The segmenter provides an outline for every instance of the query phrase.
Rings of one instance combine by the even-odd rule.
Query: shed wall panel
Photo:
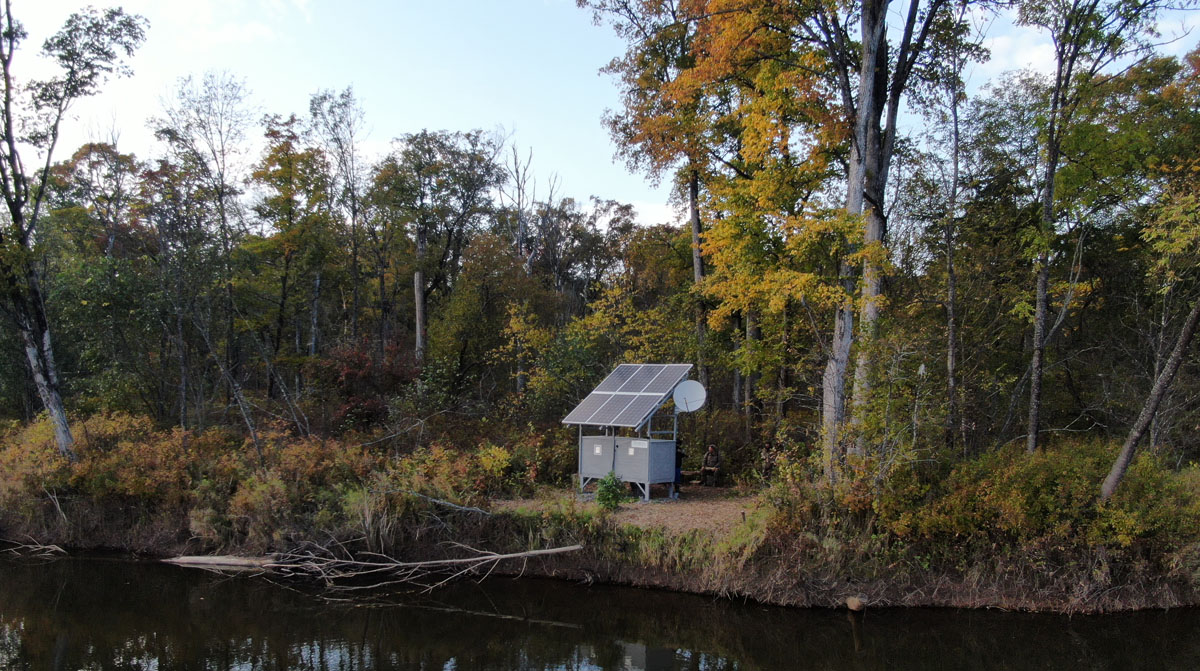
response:
[[[675,470],[675,441],[661,440],[652,440],[650,444],[650,457],[648,468],[649,481],[655,483],[674,482]]]
[[[614,438],[610,436],[584,436],[581,440],[581,476],[589,478],[603,478],[613,471],[613,456]]]

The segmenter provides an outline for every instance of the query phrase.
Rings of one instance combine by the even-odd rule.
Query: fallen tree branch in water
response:
[[[267,569],[271,563],[275,561],[275,557],[206,556],[181,556],[162,560],[165,563],[183,566],[219,570],[239,571],[254,570],[259,571]]]
[[[368,591],[396,585],[406,585],[431,590],[464,576],[484,572],[484,578],[502,561],[517,559],[527,560],[531,558],[582,550],[582,544],[562,547],[503,554],[468,548],[476,556],[459,558],[404,562],[377,553],[366,553],[360,558],[339,558],[327,550],[285,553],[263,568],[282,575],[320,579],[328,588],[344,591]]]
[[[15,555],[39,558],[50,558],[56,556],[67,555],[66,551],[62,548],[56,545],[50,544],[51,545],[41,544],[30,536],[28,544],[8,539],[0,539],[0,546],[8,546],[2,548],[2,552]]]
[[[458,545],[477,554],[471,557],[405,562],[377,553],[364,553],[357,558],[337,556],[328,548],[309,543],[309,549],[278,554],[267,557],[199,556],[184,556],[163,560],[170,564],[222,571],[262,571],[285,577],[294,577],[320,580],[329,589],[349,592],[368,591],[396,585],[416,586],[428,591],[467,575],[483,573],[485,578],[502,561],[517,559],[521,560],[581,550],[583,546],[577,545],[503,554]]]

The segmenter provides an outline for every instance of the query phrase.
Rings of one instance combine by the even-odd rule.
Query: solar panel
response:
[[[593,392],[586,397],[564,418],[563,423],[583,424],[606,402],[612,398],[612,394]]]
[[[563,419],[563,423],[596,426],[640,427],[651,413],[658,409],[691,368],[691,364],[620,364],[608,376]]]
[[[665,366],[655,379],[648,384],[641,393],[665,394],[672,391],[687,374],[691,367],[691,364],[670,364]]]
[[[624,392],[640,393],[665,367],[661,365],[648,364],[640,367],[621,387],[619,391]]]
[[[594,392],[613,392],[618,391],[627,380],[634,375],[641,366],[637,364],[621,364],[599,385],[595,388]]]
[[[662,401],[659,397],[644,395],[634,396],[628,406],[612,420],[611,424],[618,426],[632,427],[636,428],[644,421],[649,414],[659,406]]]
[[[587,424],[602,426],[612,425],[615,418],[629,405],[630,401],[636,399],[636,396],[615,394],[589,418]]]

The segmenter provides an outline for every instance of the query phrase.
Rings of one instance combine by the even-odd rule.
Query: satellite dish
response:
[[[673,399],[678,412],[691,412],[699,409],[704,405],[707,395],[705,388],[697,381],[693,380],[685,380],[675,387],[673,395]]]

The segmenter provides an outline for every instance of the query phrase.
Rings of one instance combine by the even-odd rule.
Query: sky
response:
[[[531,156],[540,198],[555,177],[559,194],[584,199],[593,195],[633,204],[647,225],[676,220],[668,184],[655,186],[613,157],[615,148],[601,122],[604,111],[620,106],[616,81],[598,71],[626,48],[607,25],[594,26],[590,11],[579,9],[572,0],[128,0],[120,6],[149,20],[146,42],[130,62],[135,76],[106,84],[103,94],[79,102],[65,128],[57,159],[65,158],[81,143],[118,134],[120,149],[146,159],[155,155],[154,141],[145,121],[160,111],[183,76],[225,71],[244,82],[258,113],[306,115],[309,97],[318,90],[352,87],[366,114],[368,156],[380,157],[393,139],[421,129],[498,131]],[[1048,39],[1032,30],[1014,26],[1008,17],[992,21],[985,44],[993,52],[990,60],[971,69],[975,85],[1013,68],[1049,69],[1053,52]],[[47,65],[36,56],[42,42],[85,2],[62,0],[13,0],[13,15],[24,24],[30,36],[13,65],[18,76],[45,76]],[[1166,36],[1192,29],[1191,33],[1161,50],[1178,55],[1197,46],[1200,11],[1170,15],[1159,25]]]

